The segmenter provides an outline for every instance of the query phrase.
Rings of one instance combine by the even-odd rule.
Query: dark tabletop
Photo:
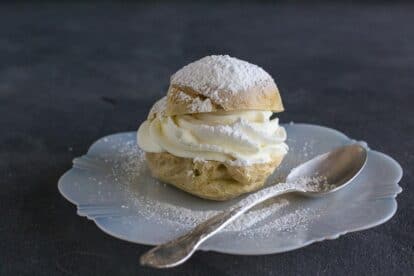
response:
[[[174,275],[320,275],[367,275],[414,274],[414,191],[408,186],[413,183],[414,149],[414,5],[321,5],[222,4],[99,5],[6,5],[0,7],[0,229],[0,275],[159,275],[167,273]],[[98,229],[93,222],[76,215],[76,208],[58,193],[57,180],[70,167],[72,159],[85,153],[91,143],[102,136],[122,131],[135,130],[145,117],[151,104],[166,92],[170,75],[185,64],[207,54],[226,53],[262,66],[274,77],[281,91],[286,111],[280,116],[282,122],[305,122],[333,127],[356,139],[367,141],[371,148],[387,153],[399,161],[405,171],[401,184],[404,190],[398,197],[399,210],[392,219],[379,227],[342,236],[338,240],[320,242],[292,252],[263,256],[235,256],[209,252],[199,252],[187,263],[175,269],[159,271],[138,266],[138,256],[150,248],[112,238]]]

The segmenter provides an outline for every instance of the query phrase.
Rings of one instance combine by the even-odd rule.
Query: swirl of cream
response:
[[[287,139],[285,129],[279,125],[277,118],[271,120],[272,111],[232,111],[228,112],[204,113],[167,117],[158,116],[151,120],[144,121],[138,131],[138,144],[145,152],[167,152],[180,157],[220,161],[235,165],[246,165],[273,161],[273,156],[287,154],[288,146],[283,142]]]

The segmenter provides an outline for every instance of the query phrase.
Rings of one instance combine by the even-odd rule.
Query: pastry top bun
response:
[[[165,104],[165,115],[168,116],[208,112],[225,111],[256,110],[279,112],[283,111],[283,107],[280,95],[277,87],[272,77],[259,66],[225,55],[214,55],[205,57],[185,66],[172,75]]]

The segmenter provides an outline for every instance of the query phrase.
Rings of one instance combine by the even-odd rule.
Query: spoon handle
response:
[[[140,261],[141,264],[157,268],[166,268],[176,266],[186,261],[196,250],[203,242],[218,232],[230,223],[247,211],[258,204],[263,202],[268,199],[276,196],[298,190],[282,185],[281,184],[279,189],[277,185],[259,191],[248,196],[242,200],[235,206],[228,210],[222,212],[208,219],[185,234],[175,239],[163,244],[157,246],[141,256]]]

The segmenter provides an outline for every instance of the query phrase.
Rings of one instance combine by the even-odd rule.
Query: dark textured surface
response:
[[[153,5],[104,5],[96,8],[91,5],[36,5],[0,6],[0,218],[0,275],[159,275],[167,273],[174,275],[297,275],[369,275],[414,274],[414,194],[413,190],[414,136],[413,104],[414,98],[414,5],[297,6],[291,5]],[[134,130],[144,118],[151,104],[164,93],[171,73],[190,61],[211,53],[227,53],[260,65],[273,75],[279,85],[286,109],[280,120],[320,124],[338,129],[356,139],[366,140],[372,148],[389,154],[399,161],[404,169],[404,176],[401,182],[404,192],[398,197],[399,211],[388,223],[370,230],[348,234],[336,240],[317,243],[296,251],[266,256],[235,256],[200,251],[186,264],[165,272],[138,266],[138,256],[149,248],[115,239],[101,232],[92,222],[77,216],[75,207],[60,196],[56,186],[59,176],[71,167],[71,160],[85,152],[91,143],[102,136],[121,131]]]

